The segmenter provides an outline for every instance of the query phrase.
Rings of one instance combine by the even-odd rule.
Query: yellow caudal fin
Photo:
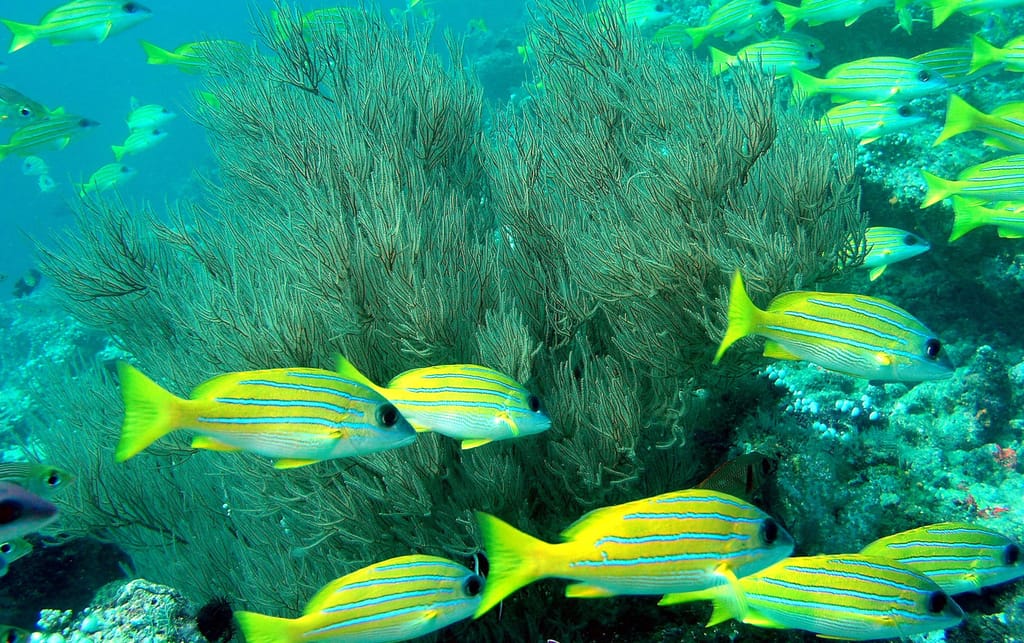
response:
[[[546,550],[551,549],[551,545],[522,532],[494,516],[481,512],[476,512],[477,521],[481,532],[490,569],[479,606],[473,617],[478,618],[515,591],[545,576],[544,567]]]
[[[970,69],[971,74],[989,65],[1000,61],[1000,53],[998,48],[989,43],[979,36],[975,34],[972,38],[972,55]]]
[[[795,68],[791,70],[790,77],[793,84],[792,97],[794,101],[800,102],[809,98],[821,92],[821,79],[813,76],[799,69]]]
[[[958,197],[953,198],[954,219],[950,236],[948,242],[953,242],[976,228],[984,226],[987,222],[986,218],[979,210],[980,206]]]
[[[21,23],[9,20],[0,20],[12,33],[12,40],[8,54],[17,51],[35,41],[38,37],[38,26],[30,24]]]
[[[933,15],[933,29],[937,28],[947,20],[962,4],[962,0],[932,0],[931,4]]]
[[[789,31],[800,21],[802,14],[799,7],[779,2],[775,2],[775,8],[783,18],[784,22],[784,31]]]
[[[294,641],[298,641],[303,633],[297,619],[288,619],[269,616],[252,612],[236,611],[234,617],[243,633],[247,643],[290,643]]]
[[[728,327],[712,363],[717,364],[726,350],[737,340],[750,334],[756,326],[761,311],[756,307],[746,292],[742,278],[738,270],[733,277],[730,295],[728,314]]]
[[[156,65],[169,64],[174,64],[176,60],[174,52],[162,48],[144,40],[139,41],[147,57],[147,63]]]
[[[944,179],[934,175],[924,170],[919,170],[926,184],[927,191],[923,201],[920,207],[924,209],[956,193],[957,186],[955,181]]]
[[[691,46],[694,50],[700,45],[710,32],[709,28],[702,26],[685,28],[685,33],[691,38]]]
[[[137,369],[123,361],[117,364],[122,394],[125,406],[125,416],[120,439],[115,452],[115,460],[122,462],[134,456],[165,435],[175,430],[179,406],[183,401],[161,387]]]
[[[126,146],[111,145],[111,148],[115,158],[115,161],[120,162],[122,158],[126,152]]]
[[[974,129],[979,119],[985,115],[957,95],[953,94],[949,97],[944,125],[943,129],[933,143],[933,146],[957,135]]]
[[[713,75],[718,75],[729,70],[734,61],[734,57],[727,53],[714,47],[709,47],[709,51],[711,56],[712,66],[712,71]]]

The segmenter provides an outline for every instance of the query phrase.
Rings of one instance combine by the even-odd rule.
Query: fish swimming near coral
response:
[[[804,99],[820,94],[830,94],[834,103],[860,99],[874,101],[900,100],[905,101],[943,91],[947,86],[945,78],[919,62],[903,58],[887,56],[875,56],[856,60],[838,65],[829,70],[824,78],[817,78],[799,70],[792,70],[793,97]]]
[[[148,64],[157,65],[170,65],[188,74],[201,74],[207,71],[210,63],[211,57],[226,49],[239,52],[244,51],[244,47],[241,43],[223,40],[224,41],[199,41],[182,44],[173,50],[168,50],[146,41],[139,41],[146,55]]]
[[[867,145],[886,135],[908,130],[925,121],[925,117],[905,103],[894,101],[855,100],[835,106],[823,115],[819,122],[819,127],[825,131],[835,128],[844,130],[857,139],[860,145]]]
[[[247,643],[351,642],[368,643],[386,643],[403,641],[423,636],[470,617],[478,607],[485,582],[481,576],[455,562],[435,556],[409,555],[390,559],[367,567],[337,579],[320,589],[304,608],[303,615],[293,620],[242,611],[234,613]]]
[[[789,558],[733,583],[698,592],[667,596],[658,604],[665,605],[709,599],[714,605],[708,627],[733,619],[759,627],[806,630],[827,638],[862,640],[907,636],[955,626],[962,621],[964,614],[960,607],[933,581],[903,564],[883,558],[852,554]]]
[[[816,26],[831,22],[841,21],[848,27],[855,23],[862,15],[874,9],[892,5],[892,0],[803,0],[799,6],[790,5],[782,2],[775,2],[775,8],[783,16],[784,28],[787,32],[802,21],[811,26]]]
[[[137,175],[137,170],[119,162],[104,164],[92,174],[88,181],[78,186],[80,196],[84,196],[90,193],[108,190],[123,184]]]
[[[881,538],[868,545],[859,553],[899,561],[935,581],[943,590],[952,595],[967,592],[976,592],[983,588],[1024,577],[1024,559],[1020,545],[1002,534],[984,526],[958,522],[946,522],[923,526]]]
[[[865,230],[866,251],[861,268],[869,270],[869,279],[873,281],[880,277],[889,265],[912,258],[930,250],[930,245],[926,240],[915,234],[898,228],[882,226],[872,226]]]
[[[969,16],[980,17],[988,16],[993,11],[1023,4],[1022,0],[930,0],[933,16],[933,29],[937,28],[942,24],[954,13],[959,12]]]
[[[32,294],[40,284],[42,280],[42,273],[34,268],[30,268],[27,272],[20,277],[16,281],[12,289],[12,295],[16,298],[21,298],[26,297]]]
[[[894,381],[911,382],[947,378],[953,374],[953,365],[944,351],[942,342],[922,323],[904,310],[882,299],[857,294],[796,291],[784,293],[774,298],[765,311],[757,308],[746,293],[742,278],[737,271],[732,282],[728,316],[728,327],[714,359],[716,365],[726,350],[737,340],[748,335],[759,335],[767,338],[763,356],[773,359],[806,360],[829,370],[875,381]]]
[[[346,377],[361,381],[391,401],[416,430],[435,432],[461,441],[464,449],[474,448],[491,442],[537,434],[550,429],[551,422],[538,397],[507,375],[487,367],[463,364],[435,366],[408,370],[396,376],[384,387],[374,385],[343,357],[337,356],[338,373]]]
[[[177,114],[161,105],[155,104],[140,105],[133,96],[130,100],[130,111],[126,119],[127,125],[131,131],[157,128],[167,122],[177,117]]]
[[[49,169],[45,161],[41,158],[37,156],[28,156],[23,159],[22,166],[22,174],[28,176],[37,176],[47,174]]]
[[[567,597],[590,598],[624,595],[655,595],[698,590],[729,583],[733,577],[747,575],[785,558],[793,549],[793,539],[773,518],[754,506],[733,496],[705,489],[689,489],[590,511],[561,533],[561,544],[549,544],[522,532],[494,516],[477,511],[477,518],[491,570],[481,604],[475,616],[479,617],[519,588],[541,579],[554,577],[576,581],[565,589]]]
[[[972,54],[970,71],[974,72],[992,64],[1002,64],[1005,70],[1015,72],[1024,72],[1024,36],[1017,37],[1009,41],[1002,47],[996,47],[976,34],[972,39]]]
[[[719,74],[740,63],[753,65],[779,78],[788,75],[792,69],[808,70],[816,68],[821,64],[814,50],[805,43],[790,38],[777,38],[752,44],[742,48],[733,56],[713,47],[709,47],[712,63],[713,74]]]
[[[8,482],[0,482],[0,542],[6,542],[40,530],[57,519],[58,515],[58,508],[47,500],[26,490],[18,485]]]
[[[48,118],[30,123],[14,131],[6,144],[0,144],[0,161],[10,155],[28,156],[43,150],[56,150],[63,149],[73,140],[90,131],[100,124],[95,121],[72,114],[67,114],[59,108],[51,112]]]
[[[49,112],[44,106],[12,88],[4,85],[0,85],[0,126],[19,128],[25,125],[47,118]]]
[[[197,434],[192,441],[192,448],[222,451],[246,451],[274,459],[277,469],[298,467],[324,460],[367,454],[408,445],[415,441],[416,433],[391,402],[364,384],[328,371],[309,368],[288,368],[230,373],[207,380],[193,390],[190,399],[182,399],[165,390],[127,362],[118,362],[118,370],[125,407],[125,417],[115,455],[118,462],[129,459],[163,436],[175,431],[184,430]]]
[[[995,226],[999,237],[1013,239],[1024,238],[1024,201],[1018,201],[996,202],[988,205],[962,198],[954,195],[953,200],[954,219],[949,240],[950,244],[971,231],[984,226]]]
[[[920,170],[927,189],[921,205],[922,210],[942,200],[956,195],[978,202],[1011,201],[1020,201],[1024,192],[1024,154],[1015,154],[1001,157],[969,167],[960,172],[956,179],[944,179],[924,170]]]
[[[695,27],[685,28],[685,32],[691,40],[693,48],[697,48],[708,36],[721,36],[728,40],[737,40],[755,32],[759,26],[761,21],[769,17],[774,11],[774,3],[770,0],[730,0],[714,10],[703,24]]]
[[[150,10],[137,2],[125,2],[118,0],[75,0],[49,11],[37,25],[21,23],[9,20],[0,20],[13,34],[9,52],[14,52],[36,41],[46,39],[53,45],[61,45],[74,42],[89,41],[103,42],[108,37],[138,24],[151,16]]]
[[[30,492],[49,499],[56,492],[65,488],[76,479],[73,475],[63,469],[45,463],[31,462],[2,462],[0,466],[0,482],[14,483]]]
[[[778,462],[775,458],[756,452],[751,452],[739,456],[720,465],[715,469],[703,480],[697,484],[695,488],[712,490],[731,495],[748,502],[754,502],[764,486],[777,470]]]
[[[168,135],[167,131],[159,128],[147,128],[145,129],[133,130],[122,145],[112,145],[111,149],[115,157],[115,161],[120,162],[125,156],[139,153],[149,149],[157,145],[164,140]]]

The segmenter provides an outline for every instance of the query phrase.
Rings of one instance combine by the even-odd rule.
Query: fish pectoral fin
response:
[[[313,464],[319,462],[319,460],[311,459],[302,459],[285,458],[276,460],[273,466],[276,470],[296,468]]]
[[[609,589],[587,583],[574,583],[567,586],[565,592],[565,597],[578,598],[603,598],[617,595]]]
[[[881,366],[889,366],[893,364],[892,356],[883,352],[879,352],[874,355],[874,359],[877,364]]]
[[[763,356],[772,359],[797,360],[801,360],[802,358],[793,354],[776,342],[768,339],[765,344]]]
[[[517,437],[521,434],[517,425],[510,416],[506,410],[497,415],[497,421],[507,426],[510,432],[512,437]]]
[[[869,280],[873,281],[879,278],[883,274],[887,267],[887,265],[883,265],[877,267],[870,270],[869,275]]]
[[[191,442],[191,447],[195,449],[201,449],[224,452],[233,452],[242,451],[243,449],[208,436],[195,436]]]
[[[113,21],[108,21],[102,25],[100,31],[98,35],[98,42],[100,43],[104,42],[111,32],[113,25]]]
[[[466,439],[462,441],[461,446],[462,449],[465,450],[476,448],[493,442],[493,440],[486,438],[480,438],[476,439]]]

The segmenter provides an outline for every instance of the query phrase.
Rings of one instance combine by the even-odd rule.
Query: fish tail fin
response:
[[[982,113],[956,94],[951,94],[948,101],[945,123],[943,129],[933,143],[933,146],[955,136],[973,129]]]
[[[12,41],[8,53],[15,52],[32,43],[38,38],[38,26],[4,19],[0,21],[12,32]]]
[[[793,84],[793,91],[792,95],[794,100],[801,101],[820,93],[820,79],[813,76],[799,69],[795,68],[791,70],[790,77]]]
[[[122,462],[134,456],[160,438],[174,430],[178,407],[183,401],[164,389],[137,369],[126,362],[122,361],[117,364],[123,400],[125,405],[125,417],[120,438],[115,453],[115,460]]]
[[[954,198],[954,219],[951,232],[949,239],[950,243],[958,239],[973,230],[986,224],[986,217],[980,212],[978,207],[960,198]]]
[[[775,2],[774,4],[776,9],[783,18],[784,22],[784,31],[788,32],[801,20],[800,7],[790,5],[780,2]]]
[[[691,38],[691,46],[694,50],[702,43],[709,33],[709,31],[706,27],[699,26],[697,27],[685,28],[685,33]]]
[[[922,176],[926,184],[927,190],[921,206],[922,210],[950,196],[956,192],[955,181],[948,180],[934,175],[924,170],[920,170]]]
[[[746,292],[740,272],[736,271],[733,277],[730,293],[728,313],[728,326],[725,334],[713,360],[713,364],[717,364],[726,350],[737,340],[750,334],[756,325],[760,312]]]
[[[947,20],[952,14],[958,10],[961,4],[961,0],[932,0],[931,4],[933,13],[933,29],[937,28]]]
[[[998,62],[999,57],[999,53],[997,48],[976,34],[972,36],[972,53],[970,69],[970,73],[974,73],[990,64]]]
[[[296,619],[280,618],[247,611],[235,611],[234,617],[243,633],[247,643],[286,643],[299,640],[300,634],[297,630]]]
[[[718,75],[723,73],[731,67],[732,59],[733,57],[725,52],[714,47],[708,47],[711,55],[712,69],[713,75]]]
[[[515,591],[541,578],[544,574],[538,567],[544,561],[544,550],[552,546],[523,532],[496,517],[482,512],[476,512],[476,517],[482,535],[490,569],[480,604],[473,617],[478,618]]]
[[[111,148],[115,158],[115,161],[120,162],[125,154],[126,152],[126,146],[112,145]]]
[[[144,40],[140,40],[140,44],[144,51],[147,57],[147,63],[156,65],[173,64],[174,60],[174,53]]]

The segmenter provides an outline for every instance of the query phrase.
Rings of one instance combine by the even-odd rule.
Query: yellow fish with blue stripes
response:
[[[1,462],[0,467],[0,482],[9,482],[17,485],[30,492],[45,498],[50,498],[55,493],[71,484],[75,479],[74,475],[58,467],[43,463],[33,462]]]
[[[969,167],[960,172],[956,179],[943,179],[924,170],[919,170],[925,182],[927,190],[921,205],[922,210],[946,198],[957,195],[978,202],[1009,201],[1020,201],[1024,190],[1024,154],[1015,154],[1001,157]]]
[[[193,390],[190,399],[182,399],[165,390],[131,365],[119,361],[118,370],[125,407],[125,418],[115,456],[118,462],[129,459],[163,436],[178,430],[186,430],[196,434],[191,443],[193,448],[221,451],[246,451],[277,460],[273,466],[279,469],[303,466],[324,460],[366,454],[408,445],[415,441],[416,433],[395,406],[378,393],[362,383],[326,370],[307,368],[276,369],[230,373],[210,379]]]
[[[9,52],[14,52],[38,40],[47,39],[53,45],[61,45],[74,42],[89,41],[103,42],[107,37],[125,30],[149,18],[151,14],[150,10],[137,2],[126,2],[119,0],[74,0],[49,11],[37,25],[21,23],[10,20],[0,20],[13,34]]]
[[[698,590],[729,583],[730,579],[755,572],[788,556],[794,547],[792,538],[773,518],[751,504],[723,493],[700,488],[670,493],[591,511],[562,532],[560,545],[543,542],[486,513],[476,512],[490,567],[487,586],[475,617],[481,616],[511,593],[537,580],[554,577],[576,581],[565,589],[568,597],[591,598],[621,595],[655,595]]]
[[[948,101],[944,127],[932,145],[937,145],[948,139],[968,131],[976,131],[986,135],[985,144],[1004,150],[1016,152],[1024,152],[1024,102],[1019,101],[1002,104],[989,113],[983,112],[953,93]]]
[[[964,616],[963,611],[934,581],[900,563],[883,558],[852,554],[790,558],[729,584],[703,591],[667,596],[658,604],[666,605],[703,600],[713,600],[713,612],[707,627],[732,619],[760,627],[807,630],[826,638],[861,640],[906,636],[952,627],[960,623]]]
[[[751,335],[767,337],[763,356],[773,359],[806,360],[829,370],[875,381],[896,381],[911,382],[946,378],[952,376],[953,366],[934,333],[906,311],[882,299],[856,294],[795,291],[781,294],[772,300],[765,311],[757,308],[746,293],[742,278],[738,271],[733,278],[729,305],[727,330],[713,361],[717,364],[726,350],[738,339]]]
[[[873,226],[865,229],[866,252],[861,267],[869,270],[869,278],[872,282],[882,275],[889,265],[920,255],[930,249],[930,244],[920,236],[898,228],[883,226]]]
[[[998,237],[1015,239],[1024,237],[1024,201],[1008,201],[996,202],[988,205],[972,201],[955,195],[953,200],[954,219],[949,240],[950,244],[970,232],[982,226],[996,226]]]
[[[875,101],[897,100],[906,101],[942,91],[947,87],[947,83],[941,75],[917,61],[891,56],[876,56],[859,59],[838,65],[829,70],[824,78],[815,77],[799,70],[793,70],[792,75],[794,98],[805,99],[818,94],[831,94],[832,102],[836,103],[859,99]]]
[[[337,579],[325,586],[308,602],[301,617],[289,619],[242,611],[234,613],[247,643],[351,642],[366,643],[389,643],[421,637],[467,618],[473,614],[480,602],[485,581],[481,576],[455,562],[435,556],[409,555],[390,559],[367,567]]]
[[[912,529],[879,539],[866,546],[860,553],[899,561],[935,581],[943,590],[952,595],[967,592],[976,592],[983,588],[1024,577],[1024,558],[1019,544],[1000,533],[982,526],[959,522],[944,522]]]
[[[419,432],[431,431],[462,441],[462,449],[474,448],[491,442],[537,434],[549,429],[552,423],[538,397],[509,376],[488,367],[466,364],[444,365],[408,370],[396,376],[384,387],[376,386],[343,357],[337,356],[338,374],[359,381],[376,390],[396,406],[409,423]]]

